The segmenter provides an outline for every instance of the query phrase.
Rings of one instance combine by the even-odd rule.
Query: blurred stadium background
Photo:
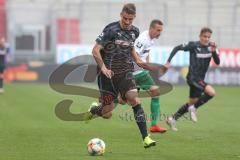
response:
[[[10,64],[26,64],[27,66],[15,66],[14,71],[19,69],[21,71],[27,67],[43,67],[45,71],[45,77],[39,68],[36,74],[31,73],[30,77],[18,76],[14,79],[14,74],[5,74],[8,81],[22,80],[35,81],[47,81],[47,74],[51,73],[52,69],[48,69],[48,73],[46,73],[46,66],[59,65],[73,57],[86,54],[91,54],[91,48],[94,43],[96,36],[100,34],[104,26],[109,23],[119,19],[119,13],[123,4],[128,1],[110,0],[8,0],[0,0],[0,35],[6,38],[11,47]],[[227,85],[240,85],[240,73],[238,69],[240,66],[240,0],[174,0],[133,0],[137,7],[137,17],[134,24],[139,27],[141,31],[148,29],[150,21],[155,18],[161,19],[164,23],[164,31],[157,43],[157,47],[153,49],[150,59],[152,63],[165,63],[169,53],[174,45],[198,39],[199,30],[204,26],[211,27],[214,31],[212,39],[218,44],[222,61],[220,69],[213,69],[208,77],[209,81],[214,84]],[[186,67],[188,64],[188,54],[178,54],[174,59],[173,66],[178,67]],[[167,80],[173,83],[181,83],[186,71],[182,70],[183,75],[178,75],[174,69],[173,70],[170,77],[176,77],[170,79],[166,76]],[[224,76],[219,79],[219,75]]]
[[[161,19],[164,23],[164,31],[157,42],[157,46],[151,50],[150,62],[164,64],[173,46],[193,40],[198,40],[199,30],[206,25],[214,30],[212,40],[218,44],[221,61],[220,67],[215,67],[213,62],[207,76],[206,81],[216,86],[217,95],[215,99],[208,103],[199,114],[199,122],[195,124],[185,121],[179,123],[180,132],[174,133],[170,131],[163,135],[154,134],[153,138],[159,141],[158,146],[150,150],[143,151],[138,131],[134,122],[121,119],[125,113],[131,114],[131,109],[127,107],[117,107],[111,120],[107,121],[101,119],[93,121],[88,124],[77,122],[68,122],[62,121],[55,116],[54,111],[55,105],[60,101],[66,98],[75,100],[71,111],[78,113],[87,110],[90,103],[96,99],[79,96],[64,95],[53,91],[48,85],[49,76],[57,67],[75,56],[91,54],[91,48],[95,42],[95,38],[100,34],[104,26],[113,21],[119,20],[119,14],[123,4],[130,2],[123,0],[0,0],[0,37],[5,37],[10,45],[11,50],[4,76],[6,82],[4,94],[0,96],[0,159],[8,160],[51,159],[93,159],[87,155],[86,146],[88,140],[94,137],[102,138],[107,143],[107,151],[106,155],[97,159],[112,159],[116,160],[131,159],[145,159],[149,160],[162,159],[179,159],[214,160],[239,159],[240,129],[239,121],[240,69],[240,0],[132,0],[137,6],[137,16],[134,24],[139,27],[141,32],[148,29],[150,21],[155,18]],[[172,67],[162,79],[174,84],[174,90],[161,98],[162,108],[162,113],[172,113],[188,99],[188,88],[185,84],[185,77],[187,70],[189,53],[178,53],[172,61]],[[66,79],[76,82],[82,81],[81,76],[82,72],[74,72],[71,78]],[[150,113],[149,108],[150,99],[143,99],[146,113]],[[160,123],[166,128],[165,122]],[[81,62],[86,62],[85,58]]]

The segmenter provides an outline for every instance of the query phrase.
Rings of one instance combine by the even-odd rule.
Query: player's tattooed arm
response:
[[[111,70],[107,69],[106,65],[105,65],[101,56],[100,50],[102,49],[102,45],[101,45],[97,43],[96,43],[94,47],[93,48],[92,53],[95,60],[99,68],[100,68],[102,73],[107,77],[111,79],[114,73]]]

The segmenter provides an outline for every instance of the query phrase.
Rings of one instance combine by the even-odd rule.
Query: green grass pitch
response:
[[[54,113],[55,104],[64,99],[73,99],[74,103],[72,108],[72,112],[77,113],[82,111],[86,111],[89,105],[94,99],[85,97],[64,95],[51,90],[48,85],[40,84],[12,84],[5,87],[5,94],[0,96],[0,160],[91,160],[95,159],[100,160],[181,160],[191,159],[198,160],[240,160],[240,126],[239,122],[240,106],[239,102],[240,91],[240,87],[216,87],[217,96],[198,111],[198,123],[194,123],[184,119],[180,120],[178,124],[179,132],[174,132],[170,130],[164,134],[152,134],[152,138],[158,141],[157,146],[144,150],[140,134],[134,121],[123,119],[120,116],[125,113],[131,114],[133,110],[128,106],[119,106],[115,109],[112,119],[106,120],[99,118],[92,121],[88,124],[81,122],[69,122],[63,121],[57,118]],[[162,113],[169,114],[175,111],[181,105],[186,102],[188,95],[188,86],[182,86],[176,87],[169,93],[161,97],[161,107]],[[89,140],[96,137],[103,139],[106,144],[106,152],[104,156],[94,157],[89,156],[86,149],[86,145]],[[141,101],[146,111],[149,115],[149,99],[146,98]],[[160,121],[162,126],[167,127],[164,121]]]

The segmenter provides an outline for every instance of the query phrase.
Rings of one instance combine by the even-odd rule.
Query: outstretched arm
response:
[[[166,71],[167,71],[170,65],[170,63],[172,59],[178,51],[182,50],[187,51],[189,51],[192,47],[192,42],[187,43],[189,44],[182,44],[174,47],[172,51],[171,52],[166,64],[164,66]]]
[[[183,49],[182,45],[177,45],[179,46],[174,47],[170,54],[169,58],[168,58],[167,62],[170,63],[172,59],[179,50],[183,50]]]
[[[159,70],[159,67],[157,66],[152,66],[147,63],[143,62],[138,54],[133,47],[132,52],[132,56],[135,63],[140,67],[147,70],[154,71]]]

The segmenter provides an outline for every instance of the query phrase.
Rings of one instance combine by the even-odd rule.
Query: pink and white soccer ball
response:
[[[87,145],[88,153],[92,156],[94,156],[103,155],[105,151],[105,145],[104,141],[98,138],[94,138],[90,140]]]

